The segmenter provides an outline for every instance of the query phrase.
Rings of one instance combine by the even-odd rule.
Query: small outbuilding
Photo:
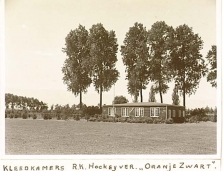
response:
[[[102,114],[106,116],[113,117],[117,115],[117,116],[122,117],[144,117],[159,118],[164,119],[173,118],[174,121],[183,120],[184,120],[185,116],[185,107],[183,106],[174,105],[161,103],[153,102],[143,102],[139,103],[126,103],[122,104],[106,105],[103,106]]]

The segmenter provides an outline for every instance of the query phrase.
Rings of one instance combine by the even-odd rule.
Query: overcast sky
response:
[[[53,104],[79,104],[79,96],[75,97],[72,93],[67,91],[67,87],[62,80],[63,75],[61,70],[66,56],[61,50],[65,45],[65,38],[71,29],[76,29],[80,23],[89,30],[93,24],[102,23],[107,30],[114,30],[118,39],[119,49],[117,55],[118,60],[117,67],[120,73],[120,78],[112,89],[108,92],[103,92],[103,104],[111,104],[114,95],[125,95],[131,103],[133,98],[127,93],[125,67],[122,62],[122,57],[120,53],[120,47],[123,43],[126,32],[133,26],[135,22],[140,22],[148,29],[157,21],[164,21],[175,28],[180,25],[185,24],[193,28],[194,33],[198,33],[204,42],[203,50],[201,52],[204,58],[212,45],[216,45],[216,4],[215,0],[164,0],[160,1],[156,0],[90,0],[46,0],[42,1],[38,0],[21,0],[17,1],[13,0],[6,0],[5,5],[5,30],[6,44],[5,55],[6,53],[5,75],[6,93],[11,93],[16,95],[37,98],[47,103],[49,106]],[[206,78],[202,78],[198,89],[195,94],[186,97],[186,108],[206,107],[207,105],[211,107],[217,106],[217,90],[211,87],[210,83],[206,83]],[[99,95],[92,85],[83,96],[83,103],[90,105],[97,105],[99,102]],[[173,88],[173,84],[169,83],[170,88],[167,94],[163,96],[164,103],[172,103],[171,95]],[[150,83],[147,89],[143,91],[144,102],[148,101],[149,90],[152,83]],[[156,94],[156,100],[160,102],[159,94]],[[183,100],[180,96],[181,104],[182,105]]]

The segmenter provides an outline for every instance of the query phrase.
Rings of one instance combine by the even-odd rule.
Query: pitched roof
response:
[[[148,106],[161,107],[171,106],[178,107],[182,107],[184,106],[174,105],[162,103],[152,102],[140,102],[138,103],[128,103],[118,104],[114,104],[115,107],[120,107],[118,106],[123,107],[129,107],[133,106],[142,107]],[[105,106],[110,107],[114,105],[104,105],[105,107],[107,107]]]

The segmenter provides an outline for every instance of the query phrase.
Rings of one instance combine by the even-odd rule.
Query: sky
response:
[[[203,48],[200,53],[205,58],[212,45],[216,45],[216,4],[215,0],[167,0],[160,1],[154,0],[115,0],[111,1],[107,0],[47,0],[43,1],[35,0],[21,0],[17,1],[13,0],[5,0],[5,93],[11,93],[19,96],[34,97],[46,103],[50,106],[53,104],[58,104],[62,105],[69,104],[71,105],[79,103],[79,96],[74,96],[71,92],[67,91],[67,86],[62,82],[63,74],[61,70],[66,57],[65,53],[62,52],[62,48],[65,47],[65,38],[70,31],[76,29],[80,23],[89,31],[93,24],[102,23],[106,30],[114,30],[116,34],[119,46],[117,56],[118,60],[116,67],[120,73],[119,79],[109,92],[103,92],[103,104],[111,104],[114,96],[121,95],[125,96],[131,103],[133,98],[127,91],[127,83],[125,69],[120,51],[120,47],[123,43],[125,36],[129,29],[136,22],[142,23],[148,31],[156,21],[164,21],[169,25],[175,28],[182,24],[186,24],[193,29],[194,33],[198,34],[204,42]],[[186,96],[186,108],[214,107],[217,106],[217,89],[212,87],[211,84],[206,81],[206,77],[201,79],[198,90],[190,96]],[[83,102],[87,105],[98,105],[99,101],[99,95],[91,85],[88,89],[88,92],[82,96]],[[163,99],[164,103],[172,104],[172,99],[173,83],[169,83],[169,89],[167,93],[163,95]],[[143,90],[143,102],[148,101],[150,87],[153,83],[149,82],[147,90]],[[179,104],[183,105],[183,99],[181,95]],[[159,93],[156,97],[157,102],[160,102]]]

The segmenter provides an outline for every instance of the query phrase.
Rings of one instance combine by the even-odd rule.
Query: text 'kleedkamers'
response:
[[[11,166],[3,165],[3,171],[48,171],[52,170],[59,171],[64,171],[64,166],[54,165],[56,166]]]

